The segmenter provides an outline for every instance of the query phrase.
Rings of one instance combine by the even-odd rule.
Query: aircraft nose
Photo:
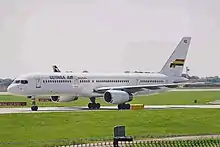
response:
[[[9,85],[7,89],[8,94],[9,93],[12,93],[13,89],[13,86]]]
[[[8,85],[7,91],[8,93],[17,94],[18,92],[18,88],[16,86],[12,85],[10,85],[9,87]]]

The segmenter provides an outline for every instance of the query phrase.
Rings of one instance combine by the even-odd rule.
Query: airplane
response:
[[[136,93],[146,90],[154,91],[161,90],[167,90],[179,87],[183,85],[188,79],[181,77],[183,70],[189,47],[191,41],[191,37],[183,37],[173,52],[164,65],[160,72],[150,73],[83,73],[67,73],[63,72],[41,73],[34,73],[24,74],[17,77],[11,85],[7,89],[8,92],[14,95],[20,95],[25,96],[32,99],[31,111],[37,111],[38,107],[36,104],[36,97],[41,96],[49,96],[53,102],[69,102],[74,101],[78,99],[78,97],[89,97],[91,102],[88,103],[88,109],[100,109],[100,103],[96,103],[96,98],[100,98],[102,97],[105,102],[112,104],[117,104],[119,109],[130,109],[130,104],[126,102],[132,101]],[[59,69],[55,71],[60,71]]]

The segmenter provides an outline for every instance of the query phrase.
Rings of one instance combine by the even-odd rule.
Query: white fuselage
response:
[[[134,85],[139,85],[164,84],[173,83],[173,79],[172,79],[165,75],[157,73],[117,73],[119,74],[111,73],[94,74],[92,73],[39,73],[37,74],[31,74],[23,75],[15,79],[12,84],[8,87],[8,91],[14,94],[27,96],[34,95],[47,95],[49,96],[54,95],[58,96],[59,95],[66,95],[86,97],[96,96],[98,97],[103,95],[92,91],[96,88],[103,87],[121,86]]]

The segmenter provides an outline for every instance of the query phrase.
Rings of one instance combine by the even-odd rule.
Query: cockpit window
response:
[[[17,84],[28,84],[28,81],[26,80],[15,80],[14,83]]]
[[[26,80],[21,80],[21,84],[28,84],[28,81]]]
[[[20,80],[15,80],[14,84],[15,83],[17,84],[20,83]]]

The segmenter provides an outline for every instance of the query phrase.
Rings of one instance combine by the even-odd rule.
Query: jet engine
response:
[[[104,94],[104,99],[107,103],[116,104],[120,104],[128,102],[132,100],[133,99],[133,95],[128,93],[129,92],[117,90],[107,90]]]
[[[74,101],[78,99],[78,97],[74,96],[51,96],[51,100],[54,102],[69,102]]]

